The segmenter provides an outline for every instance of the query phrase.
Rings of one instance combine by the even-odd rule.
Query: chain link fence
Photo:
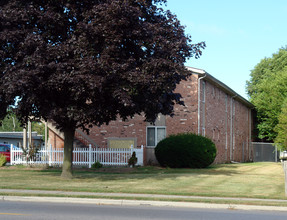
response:
[[[253,157],[254,162],[262,162],[264,161],[277,162],[279,161],[279,157],[280,153],[274,145],[273,143],[254,142],[252,142],[253,152],[254,159]]]

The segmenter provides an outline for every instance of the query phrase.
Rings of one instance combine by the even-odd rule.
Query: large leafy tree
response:
[[[257,87],[261,87],[261,83],[263,79],[270,78],[270,73],[276,73],[284,69],[287,65],[287,47],[283,48],[280,48],[278,52],[273,54],[272,57],[262,59],[254,68],[251,72],[250,76],[251,78],[247,83],[247,90],[248,94],[252,100],[256,99],[256,94],[260,93],[261,90]]]
[[[0,98],[1,102],[0,113],[1,118],[6,114],[6,108],[17,100],[17,115],[24,124],[30,116],[53,120],[64,133],[65,138],[64,149],[64,161],[62,173],[62,177],[72,177],[72,147],[75,129],[80,128],[86,130],[93,125],[101,125],[119,117],[125,119],[130,116],[143,113],[148,121],[154,121],[158,113],[169,115],[173,113],[173,105],[180,102],[180,95],[173,92],[177,84],[191,74],[184,67],[185,60],[193,56],[198,57],[205,46],[204,42],[196,44],[191,44],[191,38],[184,33],[184,28],[173,14],[160,8],[160,4],[165,3],[165,0],[2,0],[0,4]]]
[[[281,112],[282,105],[287,95],[287,48],[282,48],[270,58],[265,58],[258,64],[255,67],[251,72],[251,80],[247,82],[247,90],[250,97],[251,101],[255,106],[257,111],[258,122],[259,138],[264,138],[270,141],[274,141],[277,135],[277,133],[274,129],[278,122],[278,117]]]
[[[275,143],[278,144],[279,149],[283,150],[287,150],[287,99],[286,97],[281,108],[281,112],[279,115],[278,119],[278,123],[276,127],[275,126],[275,130],[278,134],[275,140]]]

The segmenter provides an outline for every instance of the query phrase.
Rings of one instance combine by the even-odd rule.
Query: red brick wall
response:
[[[175,114],[173,117],[166,116],[166,135],[173,134],[184,132],[190,132],[197,133],[197,76],[191,76],[189,80],[181,82],[181,86],[176,89],[176,92],[181,93],[186,106],[176,105],[175,106],[174,110]],[[100,127],[93,127],[90,132],[90,137],[99,145],[107,145],[107,139],[114,137],[124,137],[137,138],[137,146],[146,145],[146,128],[149,124],[144,121],[144,116],[136,115],[135,117],[126,121],[122,121],[120,118],[115,121],[111,121],[109,125],[103,125]]]
[[[233,97],[227,94],[213,84],[202,79],[201,81],[200,106],[200,134],[203,134],[205,128],[205,136],[209,137],[216,144],[217,150],[217,155],[215,163],[223,163],[233,161],[249,161],[251,153],[250,145],[251,133],[251,117],[250,110],[244,105]],[[175,105],[174,109],[175,115],[172,117],[167,116],[165,120],[167,135],[186,132],[198,133],[198,76],[194,74],[186,81],[182,81],[175,91],[182,95],[185,106]],[[93,127],[90,131],[90,138],[94,140],[99,146],[107,146],[107,142],[108,138],[136,138],[138,146],[142,145],[146,146],[146,127],[148,123],[144,122],[144,117],[138,115],[133,118],[126,121],[119,119],[113,121],[108,125],[104,125],[100,127]],[[147,149],[145,161],[154,161],[153,149]],[[50,135],[51,143],[58,140],[56,136]],[[205,96],[205,102],[202,100]]]
[[[124,138],[136,138],[137,142],[137,146],[144,145],[145,147],[146,143],[146,122],[144,122],[144,118],[140,115],[136,115],[135,117],[126,121],[122,121],[120,118],[115,121],[110,122],[109,125],[103,125],[100,127],[93,127],[90,131],[90,138],[91,138],[100,146],[107,146],[107,139],[110,138],[115,138],[119,137]]]
[[[53,148],[64,148],[64,143],[63,139],[51,130],[49,128],[49,138],[48,142],[49,146],[51,144]]]
[[[217,156],[215,162],[220,163],[235,161],[241,162],[245,161],[249,161],[250,153],[251,132],[250,129],[251,120],[250,109],[233,97],[227,94],[220,89],[208,82],[205,82],[205,104],[202,104],[201,114],[205,113],[205,135],[211,139],[216,144],[217,150]],[[203,118],[200,123],[203,124]]]
[[[228,103],[230,97],[225,93],[221,90],[213,85],[205,81],[205,103],[202,103],[202,115],[206,115],[205,116],[205,124],[203,121],[203,116],[201,122],[202,127],[205,128],[205,136],[211,139],[215,144],[217,148],[217,156],[215,162],[220,163],[228,161],[228,138],[230,122],[229,114],[229,107]]]
[[[201,79],[200,108],[200,134],[210,138],[215,144],[217,148],[217,156],[214,163],[223,163],[233,161],[249,161],[251,152],[250,146],[251,138],[251,117],[250,109],[240,102],[211,83]],[[167,129],[167,135],[186,132],[198,133],[198,81],[197,75],[193,75],[188,81],[183,81],[176,91],[182,94],[186,106],[175,106],[175,115],[173,118],[167,117],[166,123]],[[205,98],[205,102],[203,102],[203,97]],[[233,106],[232,111],[231,110],[231,105]]]
[[[182,81],[180,85],[181,86],[178,86],[175,92],[177,92],[181,94],[183,98],[182,97],[183,102],[184,100],[185,106],[179,105],[175,105],[174,110],[175,115],[172,117],[167,117],[166,120],[166,125],[167,135],[179,133],[185,133],[189,132],[193,133],[197,133],[197,96],[198,98],[197,91],[197,77],[196,75],[192,75],[187,81]]]

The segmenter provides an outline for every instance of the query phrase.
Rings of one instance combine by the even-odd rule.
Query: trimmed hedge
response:
[[[155,149],[155,155],[157,159],[161,166],[165,167],[176,168],[203,168],[207,167],[212,164],[216,156],[216,152],[217,152],[215,144],[209,139],[205,137],[194,134],[188,133],[182,134],[172,135],[164,139],[158,143]]]

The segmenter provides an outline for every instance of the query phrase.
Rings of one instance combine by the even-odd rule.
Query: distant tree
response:
[[[270,141],[274,141],[277,135],[277,133],[274,129],[278,122],[278,117],[281,111],[283,101],[287,96],[287,49],[285,48],[279,50],[277,54],[273,54],[272,58],[265,58],[258,64],[255,67],[251,72],[251,80],[247,82],[247,91],[250,97],[251,102],[255,105],[257,112],[258,122],[259,138],[263,139],[264,138]]]
[[[47,1],[37,0],[2,0],[0,4],[0,98],[1,103],[0,116],[5,115],[6,108],[17,100],[16,113],[20,120],[25,123],[29,116],[53,120],[59,129],[64,132],[64,160],[62,172],[62,176],[68,178],[72,177],[72,157],[74,133],[77,127],[87,131],[90,126],[106,124],[118,117],[125,119],[136,114],[144,114],[147,121],[154,121],[158,113],[172,115],[174,103],[181,103],[181,95],[173,92],[179,82],[187,78],[190,74],[184,66],[186,59],[194,56],[198,58],[201,54],[201,50],[205,47],[205,43],[191,44],[191,37],[184,34],[184,28],[173,14],[160,8],[159,4],[167,2],[163,0],[51,0]]]
[[[281,111],[278,118],[278,123],[276,127],[275,126],[275,130],[278,134],[275,140],[275,142],[281,151],[282,150],[287,150],[287,98],[285,98]]]
[[[45,132],[45,127],[44,123],[37,121],[32,121],[32,130],[33,132],[37,132],[38,135],[42,135],[44,140]]]
[[[261,83],[263,79],[268,78],[270,78],[270,74],[278,72],[284,69],[287,65],[287,47],[286,47],[279,49],[279,51],[278,52],[273,54],[271,58],[265,58],[263,59],[255,66],[250,75],[251,77],[250,81],[247,81],[247,87],[246,85],[248,95],[250,96],[251,100],[253,100],[258,92],[258,87]]]
[[[23,127],[17,117],[12,111],[8,111],[8,113],[3,120],[0,121],[1,125],[0,128],[0,132],[21,132],[23,131]],[[37,132],[37,134],[41,135],[44,137],[45,130],[45,126],[43,123],[36,121],[32,121],[32,130],[33,132]]]
[[[8,131],[10,132],[15,131],[23,131],[23,127],[22,129],[21,124],[17,118],[16,115],[9,111],[9,112],[6,116],[1,122],[0,131],[3,132]]]

